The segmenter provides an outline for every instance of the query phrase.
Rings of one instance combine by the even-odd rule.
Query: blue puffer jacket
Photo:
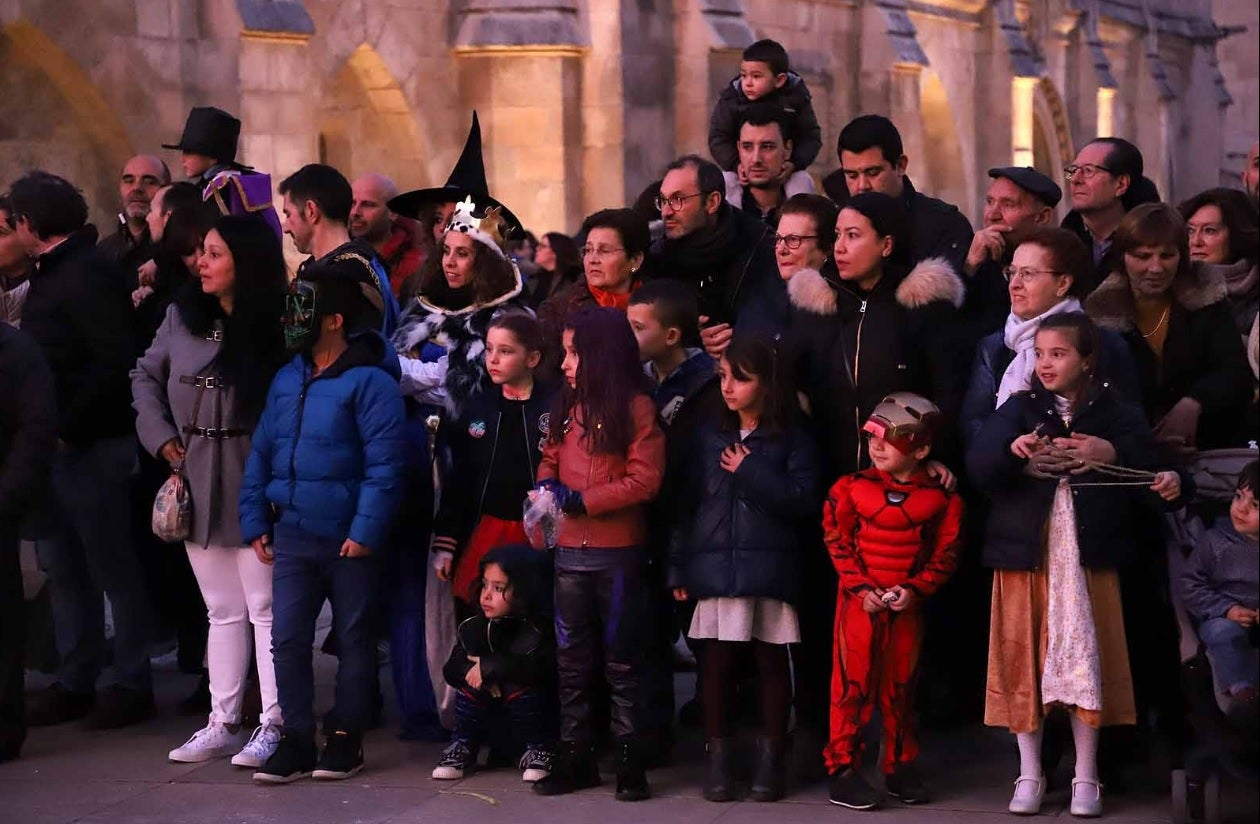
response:
[[[739,433],[708,426],[697,435],[694,448],[683,463],[682,497],[679,527],[672,542],[668,585],[686,588],[691,599],[750,596],[775,598],[792,604],[798,600],[803,581],[802,524],[819,516],[819,475],[813,442],[797,428],[782,432],[753,431],[742,442],[750,451],[733,475],[720,467],[720,455],[730,445],[740,442]]]
[[[383,549],[401,500],[405,460],[403,430],[405,416],[396,358],[378,333],[368,332],[353,336],[350,347],[327,371],[314,378],[308,357],[300,354],[278,372],[271,385],[263,414],[255,433],[241,488],[240,513],[242,539],[247,542],[270,533],[276,521],[326,539],[351,539],[373,549]]]

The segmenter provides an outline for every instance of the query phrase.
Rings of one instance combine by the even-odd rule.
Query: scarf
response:
[[[597,305],[604,308],[614,308],[622,312],[626,312],[632,295],[641,285],[638,280],[632,280],[629,291],[622,293],[615,293],[603,290],[587,284],[587,288]]]
[[[1030,389],[1035,363],[1034,345],[1036,332],[1045,318],[1057,314],[1083,311],[1077,298],[1068,298],[1053,306],[1041,315],[1026,321],[1022,320],[1012,312],[1007,319],[1004,332],[1004,345],[1015,354],[1002,376],[997,393],[996,406],[1000,407],[1012,394]]]
[[[1232,264],[1205,264],[1209,269],[1222,275],[1226,283],[1227,295],[1234,300],[1255,296],[1257,290],[1257,286],[1260,281],[1260,269],[1244,258]]]
[[[696,290],[701,315],[708,316],[714,322],[727,322],[729,296],[726,291],[734,286],[726,282],[726,270],[735,259],[746,251],[746,247],[739,237],[737,229],[738,214],[736,209],[724,200],[717,214],[718,219],[715,227],[701,229],[676,239],[665,238],[661,266],[670,276],[686,282]]]

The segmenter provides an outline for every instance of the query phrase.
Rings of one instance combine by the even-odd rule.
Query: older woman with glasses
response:
[[[538,310],[538,317],[543,329],[544,345],[544,368],[555,373],[562,359],[561,336],[565,319],[579,309],[589,306],[611,307],[625,312],[632,293],[642,281],[641,271],[650,240],[648,223],[632,209],[605,209],[592,214],[584,221],[580,235],[587,239],[581,250],[584,279],[544,301]]]
[[[1003,272],[1008,284],[1011,308],[1003,330],[989,335],[978,344],[961,413],[964,439],[969,442],[987,418],[1013,394],[1030,388],[1035,364],[1033,345],[1037,330],[1044,319],[1056,314],[1082,311],[1080,299],[1092,266],[1088,250],[1073,233],[1064,229],[1047,227],[1035,229],[1016,249],[1011,263]],[[1140,396],[1134,366],[1126,344],[1116,333],[1103,331],[1101,337],[1100,371],[1131,402],[1139,402]]]
[[[825,197],[812,194],[797,194],[788,199],[781,208],[777,232],[774,238],[776,262],[780,276],[786,283],[800,270],[821,271],[835,242],[835,224],[839,209],[832,201]]]

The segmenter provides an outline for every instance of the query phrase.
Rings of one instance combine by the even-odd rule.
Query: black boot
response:
[[[734,739],[730,737],[709,740],[706,744],[708,759],[708,768],[703,791],[703,797],[710,802],[727,802],[735,799],[735,790],[731,773],[731,764]]]
[[[579,744],[572,742],[562,742],[553,760],[552,769],[548,776],[532,784],[534,792],[546,796],[568,794],[580,789],[598,786],[601,782],[594,750],[589,744]]]
[[[782,798],[785,791],[784,742],[782,738],[774,738],[759,736],[756,742],[756,764],[749,796],[751,800],[759,802],[773,802]]]
[[[615,796],[617,800],[630,802],[645,800],[651,796],[647,782],[641,750],[635,736],[622,736],[618,738],[616,749],[617,783]]]

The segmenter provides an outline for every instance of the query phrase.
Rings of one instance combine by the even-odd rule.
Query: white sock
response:
[[[1032,778],[1042,776],[1041,751],[1043,728],[1039,728],[1035,731],[1027,733],[1015,733],[1020,755],[1020,776]]]
[[[1070,718],[1076,755],[1075,768],[1075,779],[1098,782],[1097,754],[1100,730],[1089,725],[1075,713],[1070,713]]]

